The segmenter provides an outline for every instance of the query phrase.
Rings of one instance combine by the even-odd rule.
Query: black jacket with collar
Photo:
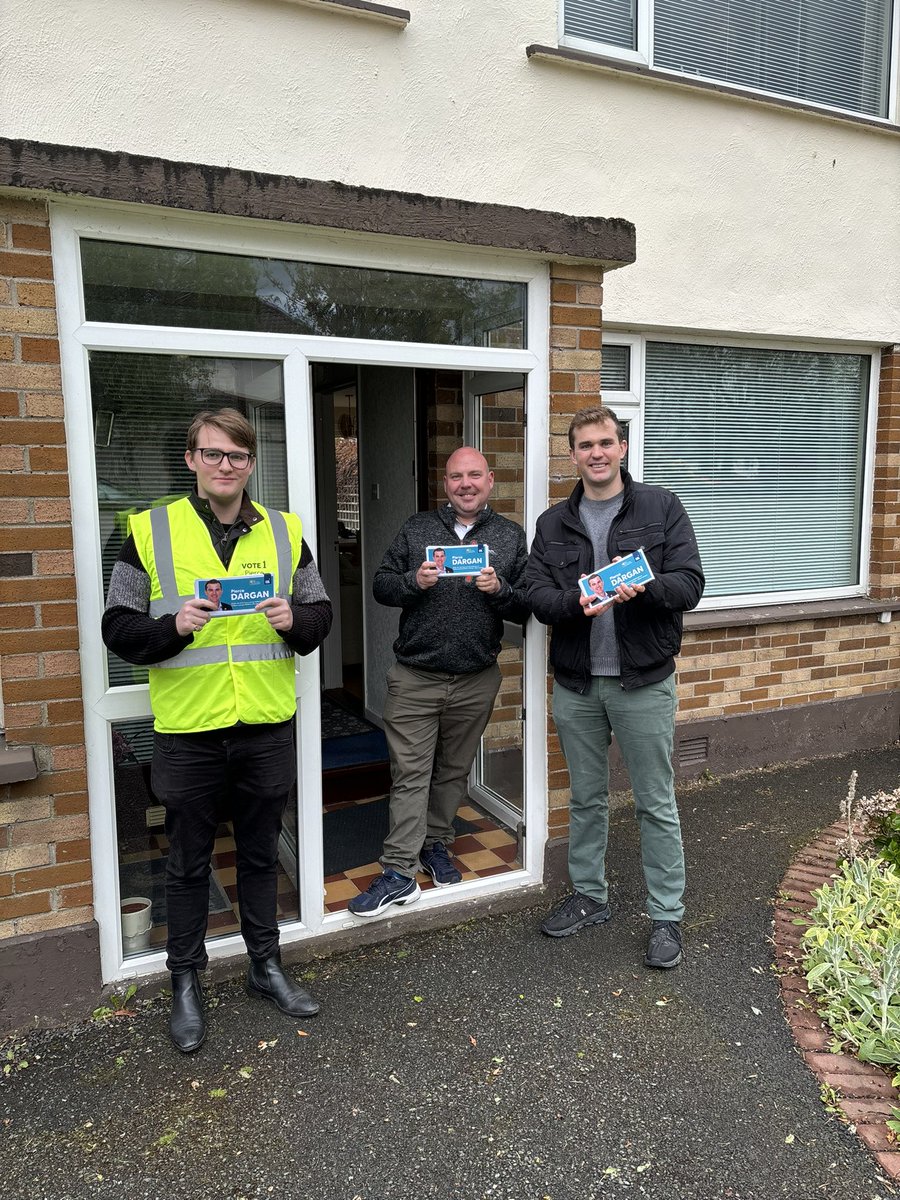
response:
[[[622,505],[610,528],[607,546],[608,561],[643,547],[655,576],[643,593],[612,608],[620,660],[620,682],[627,691],[663,679],[675,672],[674,658],[681,646],[683,612],[694,608],[700,600],[705,582],[695,535],[684,506],[674,494],[660,487],[638,483],[623,469],[624,494]],[[550,508],[538,520],[526,575],[526,589],[535,617],[551,628],[550,661],[558,684],[583,695],[591,681],[590,635],[592,618],[585,617],[579,602],[578,578],[606,564],[595,563],[591,539],[579,516],[579,505],[585,490],[580,480],[568,499]]]

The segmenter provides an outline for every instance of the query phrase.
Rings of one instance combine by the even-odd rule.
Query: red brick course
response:
[[[779,969],[782,1000],[789,1025],[805,1060],[822,1085],[835,1089],[841,1110],[888,1176],[900,1180],[900,1150],[886,1123],[892,1104],[900,1107],[900,1094],[892,1085],[890,1076],[880,1067],[863,1062],[851,1054],[829,1052],[832,1033],[818,1017],[816,997],[808,988],[802,968],[803,952],[801,941],[804,927],[794,922],[808,916],[814,904],[809,888],[822,886],[836,875],[836,846],[845,831],[837,822],[797,854],[781,884],[775,908],[774,934],[776,963]]]
[[[40,770],[37,779],[0,787],[0,939],[84,923],[92,917],[81,684],[75,604],[68,469],[62,404],[49,223],[44,202],[0,197],[0,366],[0,509],[0,555],[11,555],[0,577],[0,648],[8,745],[33,745]]]

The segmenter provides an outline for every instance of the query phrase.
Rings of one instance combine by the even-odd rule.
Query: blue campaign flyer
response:
[[[473,576],[489,565],[489,546],[485,544],[471,544],[473,545],[426,546],[426,561],[435,563],[439,575],[454,578],[464,578]]]
[[[637,585],[645,585],[655,578],[642,548],[578,581],[581,591],[592,600],[592,606],[610,602],[610,598],[620,584]]]
[[[199,579],[195,581],[195,597],[205,599],[216,605],[216,609],[209,614],[214,617],[246,614],[255,610],[257,604],[274,596],[274,582],[272,573],[268,573],[230,577]]]

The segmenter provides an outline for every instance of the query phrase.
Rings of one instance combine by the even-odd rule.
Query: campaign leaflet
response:
[[[612,603],[615,590],[621,583],[633,586],[646,584],[655,579],[642,547],[627,556],[602,568],[590,575],[579,580],[579,586],[583,594],[593,601],[587,607],[607,606]]]
[[[254,611],[258,603],[275,596],[273,573],[266,573],[240,576],[204,579],[196,579],[195,584],[195,598],[209,600],[217,606],[215,610],[209,613],[210,617],[219,617],[246,614]]]
[[[438,575],[453,578],[470,578],[489,565],[489,546],[485,544],[471,544],[473,545],[426,546],[426,561],[435,563],[438,569]]]

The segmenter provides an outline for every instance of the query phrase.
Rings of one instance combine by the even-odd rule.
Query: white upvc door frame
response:
[[[88,357],[90,350],[281,360],[283,368],[289,507],[300,515],[313,553],[318,555],[311,363],[328,362],[526,374],[530,400],[526,445],[526,521],[529,540],[546,501],[548,481],[549,271],[546,262],[524,255],[508,256],[392,238],[341,237],[256,222],[100,203],[88,205],[62,200],[50,204],[69,465],[83,688],[95,914],[99,926],[102,976],[105,982],[159,972],[164,957],[159,950],[124,959],[120,932],[114,783],[110,730],[111,721],[151,716],[146,684],[110,689],[99,625],[104,604]],[[527,285],[528,349],[513,350],[167,327],[105,324],[85,321],[79,243],[84,237],[399,270],[520,281]],[[298,799],[300,919],[280,926],[284,945],[357,923],[346,913],[325,914],[323,906],[319,652],[296,661],[298,708]],[[449,897],[442,889],[424,893],[420,906],[431,908],[479,894],[510,890],[541,880],[547,825],[545,675],[545,639],[538,626],[526,645],[525,698],[529,714],[524,767],[529,784],[527,858],[521,870],[456,886]],[[210,939],[209,955],[219,959],[243,950],[239,934]]]

